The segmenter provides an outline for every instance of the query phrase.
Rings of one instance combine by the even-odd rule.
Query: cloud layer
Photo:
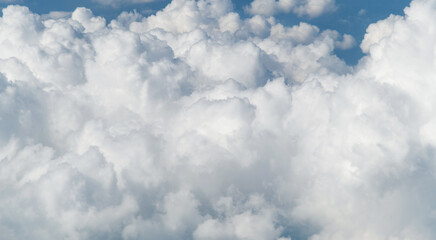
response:
[[[0,229],[3,239],[269,239],[273,240],[306,239],[434,239],[436,214],[435,167],[436,127],[434,58],[436,0],[415,0],[405,11],[405,16],[392,16],[370,26],[361,47],[367,54],[356,67],[350,67],[332,53],[335,49],[350,47],[350,36],[304,23],[287,28],[266,15],[255,15],[246,19],[233,12],[230,0],[174,0],[166,8],[147,18],[135,13],[124,13],[109,23],[86,8],[78,8],[70,16],[36,15],[20,5],[4,8],[0,24]]]

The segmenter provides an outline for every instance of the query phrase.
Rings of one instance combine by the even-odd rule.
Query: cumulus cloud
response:
[[[304,23],[286,27],[271,17],[260,15],[245,18],[232,11],[231,0],[173,0],[168,6],[150,17],[144,17],[136,12],[126,13],[109,22],[85,8],[78,8],[72,14],[56,13],[40,16],[21,6],[8,6],[0,19],[0,231],[5,239],[262,239],[280,240],[301,239],[434,239],[436,199],[434,165],[436,117],[434,83],[435,6],[435,0],[415,0],[405,11],[405,16],[392,16],[370,26],[360,47],[368,54],[354,67],[350,67],[333,54],[335,49],[347,49],[355,43],[351,36]]]
[[[335,0],[254,0],[245,9],[248,13],[253,14],[258,14],[267,16],[271,16],[280,13],[287,13],[292,12],[300,16],[306,15],[310,17],[317,17],[326,12],[334,11],[335,7]]]

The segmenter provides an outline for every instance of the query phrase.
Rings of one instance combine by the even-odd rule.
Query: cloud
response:
[[[271,17],[260,15],[245,18],[232,11],[231,1],[211,0],[175,0],[151,17],[144,17],[136,12],[126,13],[109,22],[84,8],[78,8],[72,14],[59,13],[40,16],[21,6],[10,6],[4,9],[0,22],[0,230],[5,239],[228,239],[433,239],[436,235],[434,226],[436,194],[434,190],[435,113],[434,108],[434,26],[435,0],[415,0],[405,11],[405,16],[392,16],[369,26],[360,48],[368,54],[353,68],[334,55],[335,49],[347,49],[355,43],[351,36],[304,23],[286,27]]]
[[[250,5],[245,8],[247,12],[254,15],[257,14],[268,16],[270,16],[281,13],[287,13],[291,12],[296,14],[302,16],[306,15],[310,17],[317,17],[324,13],[336,10],[335,9],[335,0],[253,0]]]

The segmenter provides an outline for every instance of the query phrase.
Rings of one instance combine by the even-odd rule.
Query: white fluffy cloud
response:
[[[303,23],[288,28],[263,14],[244,19],[232,10],[230,0],[175,0],[164,9],[147,19],[136,13],[124,13],[109,23],[86,8],[78,8],[71,15],[59,14],[41,16],[31,13],[26,7],[10,6],[4,9],[0,22],[0,231],[3,239],[264,239],[279,240],[302,239],[434,239],[436,211],[435,171],[436,125],[434,78],[436,0],[414,0],[403,16],[392,16],[370,26],[361,47],[367,54],[356,67],[350,67],[333,54],[335,48],[345,49],[354,44],[350,36]]]
[[[312,17],[317,17],[326,12],[334,11],[335,7],[335,0],[254,0],[247,8],[246,6],[246,11],[251,14],[258,14],[263,15],[270,16],[274,15],[278,13],[287,13],[292,12],[300,16],[306,15]]]

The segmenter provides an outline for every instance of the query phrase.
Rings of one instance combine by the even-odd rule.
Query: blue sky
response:
[[[321,29],[331,29],[350,34],[360,43],[366,31],[368,25],[377,21],[385,18],[391,14],[403,14],[403,9],[409,4],[410,0],[367,0],[363,1],[347,0],[336,0],[337,9],[333,12],[324,14],[317,18],[299,17],[291,13],[280,14],[275,17],[284,25],[293,25],[303,21],[317,26]],[[76,7],[83,6],[92,9],[96,15],[103,16],[107,19],[114,19],[121,11],[131,11],[135,9],[141,12],[152,12],[160,10],[168,4],[171,0],[163,0],[150,3],[132,4],[125,4],[118,7],[104,6],[98,4],[92,1],[82,0],[66,0],[62,1],[50,0],[21,0],[19,4],[28,6],[34,12],[41,14],[47,13],[51,11],[73,11]],[[336,54],[343,59],[349,64],[354,65],[363,55],[358,45],[348,50],[337,50]],[[247,0],[232,1],[235,6],[235,10],[244,16],[245,14],[243,8],[252,1]],[[8,4],[2,3],[0,6],[4,7]]]
[[[404,8],[411,2],[408,0],[367,0],[363,1],[349,0],[337,0],[336,3],[337,8],[335,12],[326,13],[317,18],[299,17],[292,14],[283,14],[276,16],[282,23],[286,23],[290,25],[303,21],[310,23],[317,26],[321,29],[332,29],[344,33],[350,34],[360,43],[363,38],[369,24],[373,23],[386,18],[391,14],[402,15]],[[337,55],[345,60],[348,64],[356,64],[357,62],[363,55],[358,45],[353,48],[345,51],[340,50],[335,52]],[[361,10],[364,10],[363,14],[358,15]]]

